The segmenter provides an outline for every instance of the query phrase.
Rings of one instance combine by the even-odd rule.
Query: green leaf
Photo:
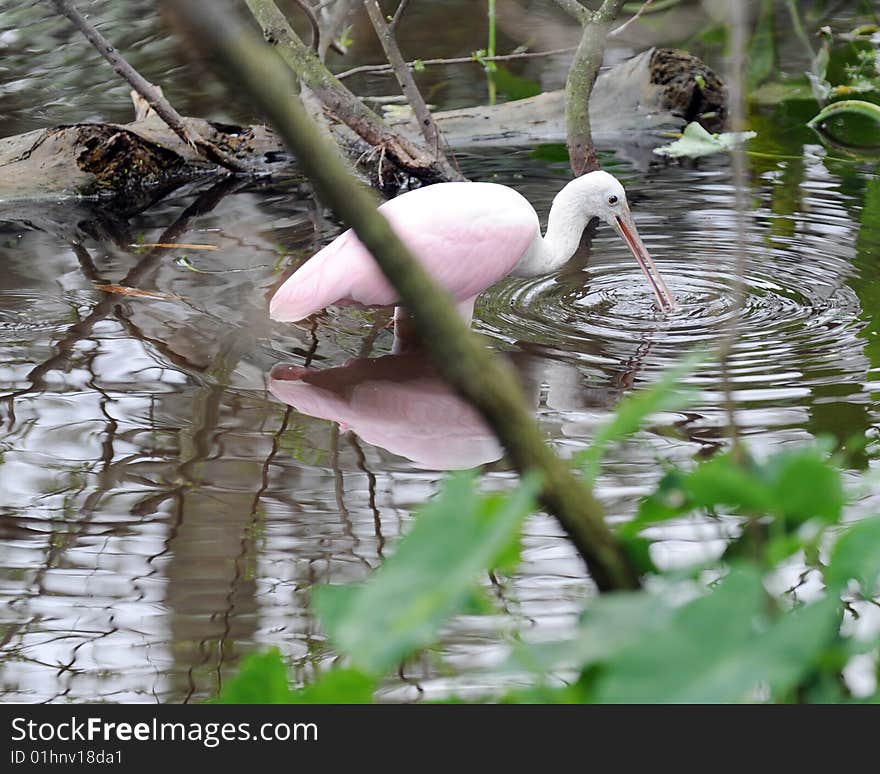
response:
[[[696,122],[691,122],[686,127],[681,138],[668,145],[654,149],[654,153],[674,158],[697,158],[733,149],[737,144],[756,136],[756,132],[734,132],[718,134],[711,134]]]
[[[349,657],[354,665],[371,674],[382,674],[415,651],[432,643],[445,622],[473,602],[473,590],[482,572],[514,559],[521,523],[534,508],[538,486],[536,477],[526,477],[518,488],[510,494],[479,495],[472,475],[459,475],[449,479],[436,499],[420,510],[410,532],[400,542],[395,553],[363,584],[340,587],[322,587],[315,590],[313,602],[322,626],[338,649]]]
[[[303,704],[370,704],[373,700],[373,695],[376,688],[376,679],[354,669],[346,669],[338,668],[323,673],[317,680],[294,693],[294,700],[290,703]]]
[[[775,455],[765,463],[765,472],[769,493],[772,499],[771,512],[783,516],[793,524],[799,524],[816,517],[825,523],[836,523],[841,517],[846,498],[840,473],[820,447],[807,446]]]
[[[808,122],[808,126],[812,128],[818,126],[833,117],[843,114],[851,114],[864,116],[880,123],[880,105],[861,100],[842,100],[825,106],[815,117]]]
[[[855,579],[860,583],[863,593],[872,595],[880,574],[880,517],[871,517],[858,522],[848,527],[838,539],[833,547],[826,576],[826,581],[830,588],[840,589],[851,579]]]
[[[764,613],[767,600],[759,573],[754,567],[743,566],[733,570],[712,592],[685,605],[676,611],[668,625],[654,631],[613,655],[597,679],[594,698],[601,702],[693,703],[698,702],[721,703],[748,700],[759,686],[768,685],[775,694],[789,690],[816,664],[828,643],[836,636],[838,624],[837,601],[830,598],[769,621]]]
[[[333,669],[323,674],[314,682],[300,690],[294,691],[289,688],[287,668],[277,647],[264,652],[252,654],[243,659],[237,675],[226,682],[219,694],[211,703],[224,704],[354,704],[371,703],[375,686],[375,680],[355,670],[347,669]]]
[[[821,447],[813,446],[782,452],[759,464],[748,458],[742,459],[732,453],[721,454],[699,464],[689,472],[670,470],[661,480],[655,492],[642,501],[635,519],[620,526],[619,533],[622,538],[631,538],[647,526],[674,518],[697,510],[724,507],[741,514],[752,516],[779,516],[788,530],[793,529],[814,517],[827,524],[839,522],[846,499],[840,472]]]
[[[534,672],[553,672],[561,669],[582,668],[608,659],[623,648],[652,637],[651,633],[667,623],[674,612],[673,608],[656,595],[645,592],[616,592],[603,594],[592,601],[583,614],[575,637],[564,641],[517,646],[507,666],[514,669],[526,668]]]
[[[280,652],[276,647],[262,653],[250,654],[242,660],[238,673],[231,679],[226,681],[221,691],[212,703],[225,704],[290,704],[293,700],[294,696],[289,686],[287,667],[284,663]]]
[[[631,392],[620,401],[609,421],[598,431],[587,449],[575,455],[575,461],[581,468],[587,481],[592,483],[598,474],[601,460],[609,445],[635,433],[650,415],[663,411],[680,409],[694,400],[695,390],[682,387],[679,380],[693,371],[703,357],[700,353],[691,356],[664,372],[663,376],[654,384],[647,388]]]

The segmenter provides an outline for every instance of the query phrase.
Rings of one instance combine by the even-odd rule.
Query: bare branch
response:
[[[306,0],[294,0],[295,4],[299,7],[307,18],[312,28],[312,41],[311,43],[313,51],[318,52],[320,48],[320,26],[317,18],[313,10]]]
[[[482,65],[483,62],[494,62],[541,58],[574,52],[577,47],[566,47],[539,52],[523,52],[478,58],[474,56],[451,58],[441,58],[411,61],[406,63],[408,69],[415,69],[416,64],[423,66],[451,65],[472,63]],[[385,74],[395,72],[390,64],[382,64],[380,65],[362,65],[336,74],[337,79],[342,80],[357,74],[367,73],[376,74]]]
[[[583,6],[578,0],[555,0],[558,5],[581,24],[583,25],[589,22],[593,15],[591,11]]]
[[[653,0],[645,0],[644,4],[639,9],[630,19],[608,33],[608,37],[610,38],[618,36],[624,32],[630,25],[637,21],[653,2]]]
[[[401,88],[414,112],[422,134],[428,146],[437,158],[442,157],[441,144],[441,134],[416,84],[413,76],[403,57],[392,31],[386,22],[377,0],[364,0],[364,6]]]
[[[57,11],[68,18],[82,33],[86,38],[111,65],[117,74],[124,78],[183,142],[198,150],[204,158],[234,172],[249,172],[248,167],[227,154],[214,144],[189,130],[185,125],[182,117],[163,96],[160,88],[148,81],[127,62],[110,43],[79,11],[69,0],[51,0]]]
[[[433,157],[417,144],[390,129],[384,121],[338,80],[299,38],[273,0],[244,0],[262,30],[265,39],[271,43],[286,64],[320,101],[327,112],[345,124],[370,145],[381,149],[398,167],[414,177],[427,182],[442,180],[462,180],[462,176],[442,157]]]
[[[400,22],[410,0],[400,0],[397,8],[388,26],[391,32],[395,32],[397,27]]]

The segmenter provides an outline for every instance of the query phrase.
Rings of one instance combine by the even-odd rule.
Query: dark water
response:
[[[110,217],[85,203],[0,211],[0,387],[0,628],[4,701],[188,701],[208,698],[246,652],[276,644],[302,679],[335,658],[308,609],[313,585],[360,579],[388,553],[414,509],[434,492],[445,468],[486,463],[488,486],[505,486],[514,476],[478,419],[455,402],[422,362],[387,359],[393,342],[383,313],[332,309],[313,330],[269,323],[266,298],[286,274],[342,229],[300,184],[252,184],[226,191],[210,181],[182,190],[134,218]],[[758,454],[827,434],[846,452],[852,470],[876,466],[880,348],[880,181],[875,163],[826,149],[804,125],[810,105],[755,109],[752,122],[769,129],[750,146],[745,308],[731,363],[738,427]],[[691,348],[717,344],[731,326],[737,244],[731,171],[727,157],[634,170],[608,152],[605,165],[624,180],[644,240],[681,304],[675,314],[659,315],[623,242],[601,226],[565,270],[555,277],[504,281],[478,302],[475,327],[511,358],[534,399],[537,419],[554,446],[565,456],[583,448],[623,392],[650,382]],[[523,564],[515,576],[492,583],[499,615],[459,618],[438,647],[387,684],[383,696],[396,700],[480,692],[493,684],[488,672],[515,635],[547,640],[567,631],[592,584],[553,520],[539,514],[527,523]],[[61,23],[43,19],[41,9],[17,5],[0,13],[4,91],[0,98],[0,132],[12,133],[83,118],[126,119],[125,92]],[[625,519],[659,474],[658,459],[684,464],[723,445],[725,424],[718,367],[708,362],[689,379],[704,390],[698,406],[662,416],[608,457],[597,488],[611,519]],[[123,41],[188,112],[218,115],[220,88],[206,81],[189,91],[196,65],[183,59],[144,3],[94,5],[107,11],[106,33],[125,21]],[[544,214],[568,167],[528,148],[460,155],[468,176],[514,185]],[[669,526],[655,548],[658,562],[671,567],[722,551],[726,522],[708,519]],[[331,370],[283,403],[269,392],[269,371],[279,361]],[[485,83],[476,69],[431,77],[454,82],[435,99],[441,107],[482,98]],[[794,561],[778,578],[779,588],[810,594],[811,581]],[[216,250],[154,250],[136,245],[163,240],[171,232],[174,241],[215,246]],[[126,278],[152,296],[127,296],[95,289]],[[477,25],[466,40],[433,43],[445,53],[483,45]],[[878,492],[860,492],[851,516],[877,509]],[[229,117],[242,117],[244,106],[224,100]],[[80,207],[78,228],[67,227],[73,207]],[[360,61],[379,58],[363,47]]]

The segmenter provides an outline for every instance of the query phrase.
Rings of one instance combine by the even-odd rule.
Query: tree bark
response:
[[[567,140],[571,168],[575,177],[600,168],[592,137],[589,107],[590,96],[602,63],[610,26],[624,4],[624,0],[606,0],[598,11],[590,12],[574,0],[564,2],[556,1],[583,23],[583,29],[581,39],[570,67],[565,87]]]

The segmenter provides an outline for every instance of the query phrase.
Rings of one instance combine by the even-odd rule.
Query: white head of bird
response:
[[[623,238],[645,276],[661,309],[670,310],[675,308],[674,298],[659,273],[637,231],[622,184],[613,175],[598,169],[574,179],[564,186],[554,198],[548,217],[547,227],[543,239],[536,240],[522,257],[512,273],[519,276],[533,276],[552,272],[564,265],[575,253],[579,245],[583,232],[592,218],[597,217],[609,225]]]

